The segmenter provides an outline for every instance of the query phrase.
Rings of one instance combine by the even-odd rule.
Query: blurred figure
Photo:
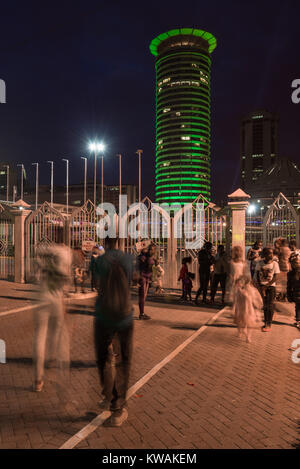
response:
[[[187,273],[183,281],[184,283],[184,300],[187,300],[192,301],[192,295],[191,297],[193,285],[192,281],[195,277],[195,274],[191,272],[187,272]]]
[[[247,260],[250,261],[250,268],[251,278],[253,278],[255,270],[256,261],[259,260],[262,250],[262,244],[261,240],[257,240],[253,245],[252,248],[249,249],[247,255]]]
[[[102,392],[104,399],[99,405],[103,410],[110,409],[112,414],[106,424],[112,426],[119,426],[127,419],[128,413],[125,407],[131,361],[133,326],[133,310],[130,295],[130,283],[133,271],[132,258],[116,248],[117,239],[111,238],[107,240],[105,255],[97,257],[96,264],[96,272],[99,292],[96,304],[96,315],[94,325],[95,348],[100,379],[103,388]]]
[[[278,276],[276,284],[278,285],[276,289],[278,294],[277,299],[282,301],[286,301],[287,281],[287,273],[290,269],[290,264],[289,259],[291,254],[291,250],[290,250],[288,241],[286,239],[282,239],[281,244],[279,251],[278,257],[280,273]]]
[[[287,297],[289,302],[295,302],[295,321],[294,325],[300,330],[300,252],[299,255],[295,255],[292,257],[291,264],[292,269],[287,274]]]
[[[214,271],[211,290],[211,302],[214,303],[215,295],[220,282],[222,294],[222,303],[224,303],[226,285],[226,281],[228,269],[228,261],[224,246],[219,244],[217,251],[214,262]]]
[[[274,313],[274,302],[276,294],[275,290],[277,277],[280,272],[278,264],[273,257],[273,248],[264,248],[262,253],[263,259],[257,262],[254,277],[254,281],[261,294],[263,299],[264,317],[264,326],[262,329],[263,332],[270,332]]]
[[[97,289],[96,278],[96,261],[100,253],[98,246],[95,246],[92,251],[91,260],[90,259],[89,270],[91,278],[91,291],[95,291]]]
[[[34,390],[39,393],[42,389],[44,384],[44,369],[46,342],[48,339],[49,353],[49,357],[50,361],[57,360],[61,372],[58,384],[62,384],[68,374],[69,360],[69,337],[65,320],[64,292],[64,288],[69,281],[71,268],[71,252],[66,246],[60,245],[52,245],[41,249],[38,256],[38,264],[40,272],[40,302],[47,302],[47,305],[42,307],[34,313],[34,344],[33,351],[34,373],[35,382],[34,386]]]
[[[250,276],[250,272],[246,262],[243,256],[243,249],[239,246],[233,246],[232,251],[232,257],[229,263],[228,270],[228,279],[226,288],[226,292],[227,302],[232,303],[233,301],[234,286],[237,279],[242,276]]]
[[[257,289],[252,285],[250,276],[243,275],[235,280],[233,296],[233,307],[234,323],[237,325],[239,337],[243,332],[246,337],[246,342],[250,343],[251,341],[252,329],[260,319],[259,310],[261,310],[263,305],[261,297]]]
[[[210,278],[211,268],[214,262],[214,257],[212,254],[212,247],[213,247],[211,242],[205,242],[204,246],[198,253],[199,273],[200,285],[196,295],[195,302],[198,306],[198,299],[201,293],[203,294],[203,303],[207,302],[206,298],[207,294],[208,286]]]
[[[87,273],[85,263],[85,256],[81,248],[80,247],[76,247],[73,251],[73,258],[72,263],[73,277],[75,292],[76,294],[78,289],[78,284],[81,288],[81,292],[84,293],[84,285],[87,277]]]
[[[182,280],[182,295],[180,299],[184,300],[185,298],[185,285],[184,281],[188,274],[188,264],[190,264],[192,263],[192,259],[189,255],[189,257],[184,257],[182,260],[182,265],[179,276],[178,281]]]
[[[152,270],[155,263],[154,254],[155,256],[155,249],[153,245],[149,245],[151,246],[143,248],[137,260],[137,266],[139,273],[139,290],[138,294],[139,298],[139,320],[147,320],[152,318],[145,314],[144,311],[145,303],[149,288],[150,283],[152,278]]]
[[[154,261],[155,263],[152,268],[152,280],[153,282],[156,286],[155,293],[160,294],[164,293],[163,292],[162,286],[162,282],[164,274],[164,269],[162,268],[158,259],[155,259]]]
[[[298,248],[297,250],[297,245],[295,240],[291,240],[289,244],[289,247],[291,251],[289,261],[291,266],[293,259],[293,257],[296,257],[300,255],[300,251]]]

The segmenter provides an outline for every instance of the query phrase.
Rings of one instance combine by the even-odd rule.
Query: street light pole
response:
[[[51,201],[51,207],[53,207],[53,161],[47,161],[47,163],[49,163],[51,167],[51,177],[50,181],[51,179],[50,185]]]
[[[94,210],[96,210],[96,180],[97,164],[97,155],[96,150],[95,148],[94,155]]]
[[[86,191],[87,175],[87,159],[86,157],[82,157],[80,158],[84,160],[84,205],[86,202]]]
[[[7,178],[6,184],[7,188],[6,186],[6,200],[8,203],[9,199],[9,165],[4,165],[4,168],[5,166],[7,171],[6,176],[7,176],[6,180]]]
[[[67,213],[68,215],[69,209],[69,160],[67,159],[63,159],[61,160],[66,162],[66,197]]]
[[[21,166],[21,200],[23,200],[23,182],[24,170],[24,166],[23,164],[19,164],[16,166]]]
[[[120,154],[116,155],[119,157],[119,194],[121,197],[122,193],[122,155]]]
[[[141,203],[141,156],[143,152],[143,150],[140,150],[140,149],[135,152],[138,154],[139,158],[139,203]]]
[[[38,195],[39,179],[39,163],[33,163],[31,164],[36,166],[36,189],[35,206],[36,211],[38,207]]]
[[[103,183],[104,177],[104,167],[103,160],[104,162],[104,157],[102,154],[101,159],[101,204],[103,204],[104,187]]]

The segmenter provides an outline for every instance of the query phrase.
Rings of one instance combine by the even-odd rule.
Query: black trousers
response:
[[[224,300],[226,284],[226,279],[227,275],[226,273],[218,274],[215,273],[213,276],[212,284],[211,289],[211,299],[214,300],[217,289],[220,282],[222,293],[222,300]]]
[[[201,293],[202,291],[203,293],[203,300],[206,300],[207,293],[209,281],[210,279],[210,271],[208,270],[203,271],[199,269],[200,286],[197,292],[196,296],[196,300],[197,300]]]
[[[274,302],[276,294],[275,288],[274,286],[270,286],[266,288],[265,294],[263,297],[263,299],[264,321],[267,326],[270,326],[272,323],[274,312]]]
[[[96,358],[100,381],[103,388],[102,392],[104,396],[110,403],[110,411],[118,411],[124,407],[126,400],[126,395],[128,388],[129,376],[131,361],[133,329],[132,321],[129,326],[123,329],[111,328],[105,328],[102,321],[96,317],[94,323],[94,334]]]

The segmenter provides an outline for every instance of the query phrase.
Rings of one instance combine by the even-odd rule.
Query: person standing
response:
[[[109,238],[106,242],[106,251],[104,255],[98,257],[96,261],[96,275],[99,288],[96,304],[96,315],[94,323],[94,340],[98,371],[102,388],[103,400],[99,405],[102,410],[110,409],[112,413],[110,418],[104,423],[109,426],[120,426],[128,418],[128,412],[126,408],[126,396],[128,388],[132,349],[133,325],[133,309],[130,296],[130,284],[133,272],[132,257],[115,248],[118,241],[114,238]]]
[[[81,292],[84,293],[84,284],[86,279],[87,273],[85,266],[85,256],[81,248],[80,247],[76,247],[73,251],[73,260],[72,262],[73,276],[75,293],[77,293],[78,287],[79,284],[81,288]]]
[[[262,254],[263,259],[257,262],[254,277],[254,283],[258,288],[261,294],[263,299],[264,319],[264,326],[262,329],[263,332],[270,332],[274,313],[274,302],[276,294],[276,280],[280,271],[278,264],[273,258],[273,248],[264,248]]]
[[[182,266],[180,270],[178,281],[182,280],[182,295],[180,299],[183,300],[185,299],[185,280],[188,274],[188,264],[190,264],[192,263],[192,259],[189,255],[189,257],[184,257],[182,260]]]
[[[220,282],[222,294],[222,304],[224,304],[225,292],[226,286],[226,282],[228,267],[228,263],[227,254],[225,253],[225,249],[223,245],[219,245],[217,251],[214,263],[214,271],[211,290],[211,302],[214,303],[215,295]]]
[[[155,263],[154,257],[155,253],[155,248],[152,244],[148,247],[143,248],[137,260],[137,266],[139,274],[139,289],[138,293],[139,301],[139,320],[147,320],[152,318],[144,313],[145,303],[149,288],[152,277],[153,266]]]
[[[100,255],[98,246],[95,246],[92,251],[91,259],[90,261],[89,270],[91,278],[91,291],[93,292],[97,288],[96,281],[96,263],[97,257]]]
[[[212,242],[205,242],[204,247],[200,250],[198,254],[199,272],[200,286],[197,292],[195,300],[196,305],[198,305],[198,299],[201,293],[203,293],[203,303],[207,303],[206,299],[208,287],[210,276],[211,267],[214,263],[214,257],[211,252],[212,250]]]
[[[34,312],[34,329],[33,352],[34,376],[34,391],[38,392],[42,391],[44,384],[44,371],[45,363],[46,343],[48,340],[49,357],[51,362],[56,361],[60,372],[59,379],[57,384],[63,386],[68,377],[69,359],[69,335],[65,319],[64,288],[68,283],[70,278],[71,264],[71,252],[65,245],[53,245],[39,250],[37,263],[40,274],[40,288],[39,297],[41,302],[46,304]]]
[[[291,265],[292,269],[287,274],[287,297],[289,302],[295,302],[295,321],[294,325],[300,330],[300,254],[292,257]]]
[[[155,259],[154,261],[155,263],[152,268],[152,280],[156,286],[155,293],[160,294],[164,293],[163,292],[162,285],[162,281],[164,274],[164,269],[162,268],[158,259]]]
[[[255,270],[255,266],[258,259],[259,260],[262,250],[262,244],[261,240],[257,240],[249,250],[247,254],[247,260],[250,261],[250,268],[251,278],[253,278]]]

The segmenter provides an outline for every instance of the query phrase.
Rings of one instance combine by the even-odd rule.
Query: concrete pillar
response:
[[[239,189],[234,192],[228,196],[228,206],[230,207],[232,214],[232,246],[241,246],[241,247],[245,256],[245,241],[246,219],[246,211],[249,205],[248,199],[251,197],[247,194],[241,189]]]
[[[14,231],[14,256],[15,260],[14,271],[14,281],[17,283],[25,283],[25,220],[27,216],[31,213],[29,210],[25,210],[22,207],[11,211],[12,215],[14,215],[15,224]]]

